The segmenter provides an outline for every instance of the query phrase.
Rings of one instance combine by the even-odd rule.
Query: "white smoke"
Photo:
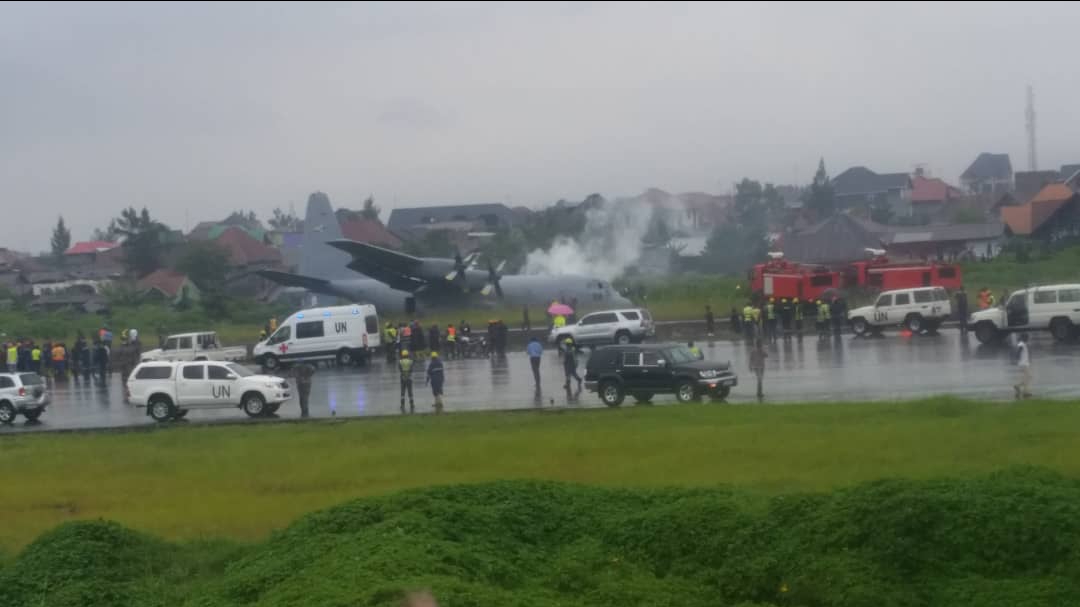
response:
[[[646,200],[638,199],[608,201],[586,212],[584,229],[576,240],[563,236],[557,238],[550,248],[534,250],[527,256],[523,272],[527,274],[577,275],[613,280],[638,261],[643,253],[642,241],[648,232],[657,208]]]

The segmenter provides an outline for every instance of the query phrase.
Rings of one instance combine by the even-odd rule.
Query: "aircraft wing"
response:
[[[394,271],[378,264],[372,263],[358,257],[354,257],[347,267],[355,271],[363,274],[384,284],[393,289],[403,291],[414,292],[427,283]]]
[[[377,246],[346,239],[328,241],[328,244],[351,255],[355,259],[362,259],[369,264],[382,266],[405,275],[410,275],[410,273],[423,265],[423,260],[413,256]]]
[[[258,270],[254,274],[281,285],[289,287],[300,287],[316,293],[331,295],[343,295],[340,291],[335,289],[331,281],[292,273],[269,270]]]
[[[424,260],[416,257],[374,245],[345,239],[329,241],[328,244],[351,255],[352,260],[347,267],[381,282],[394,289],[413,292],[427,284],[426,280],[417,278],[417,272],[424,266]]]

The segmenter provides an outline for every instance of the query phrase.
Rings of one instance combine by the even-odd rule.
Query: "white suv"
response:
[[[182,418],[192,409],[240,408],[250,417],[268,416],[276,412],[279,406],[290,398],[289,385],[283,378],[256,374],[239,364],[208,361],[194,362],[142,362],[131,374],[126,383],[126,396],[129,403],[147,407],[147,414],[159,422]]]
[[[1016,331],[1049,331],[1057,341],[1064,342],[1074,338],[1080,325],[1080,284],[1060,284],[1034,287],[1013,292],[1003,306],[990,308],[974,312],[968,321],[980,342],[986,344],[998,341],[1008,333]]]
[[[880,294],[873,305],[865,306],[849,311],[848,319],[855,334],[879,333],[885,327],[899,325],[916,334],[924,332],[934,333],[951,314],[951,305],[948,294],[943,287],[920,287],[887,291]]]
[[[622,309],[590,313],[574,324],[553,328],[547,341],[561,345],[568,338],[572,338],[577,345],[624,344],[637,343],[655,335],[654,323],[648,311],[644,309]]]
[[[36,421],[44,411],[50,400],[50,395],[44,380],[37,373],[27,372],[20,373],[0,373],[0,423],[9,424],[13,423],[17,415],[22,414],[28,421]]]

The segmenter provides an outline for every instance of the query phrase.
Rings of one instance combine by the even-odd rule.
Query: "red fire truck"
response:
[[[750,277],[751,293],[778,298],[798,298],[802,301],[817,300],[830,291],[859,287],[881,291],[924,286],[940,286],[950,289],[960,288],[962,280],[960,268],[956,265],[931,262],[893,263],[884,255],[884,251],[874,250],[872,258],[832,268],[821,265],[813,265],[787,261],[780,253],[770,253],[770,261],[753,266]]]
[[[781,254],[770,253],[770,261],[755,265],[751,271],[750,281],[751,293],[768,297],[785,298],[798,298],[802,301],[811,301],[821,298],[828,290],[836,290],[842,287],[842,278],[841,273],[824,266],[816,266],[790,262],[784,259]]]

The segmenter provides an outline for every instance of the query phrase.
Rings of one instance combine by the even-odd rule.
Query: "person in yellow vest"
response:
[[[565,327],[567,322],[566,317],[561,314],[555,316],[553,324],[556,329]]]
[[[277,330],[278,326],[278,321],[276,316],[269,319],[269,333],[273,333]]]
[[[752,313],[752,322],[755,328],[755,335],[759,336],[763,335],[764,330],[762,312],[761,306],[753,306]]]
[[[397,338],[398,332],[391,322],[387,322],[384,331],[384,335],[386,358],[387,362],[393,362],[397,348]]]
[[[35,343],[32,348],[31,353],[31,357],[32,371],[40,375],[42,373],[41,362],[42,352],[40,347]]]
[[[699,348],[695,346],[694,341],[690,341],[687,343],[687,347],[691,354],[699,360],[703,360],[703,356]]]
[[[828,339],[829,335],[830,319],[830,312],[829,305],[818,298],[816,302],[817,308],[817,326],[819,339]]]
[[[6,361],[7,371],[14,374],[17,370],[18,348],[15,342],[11,342],[7,344],[6,351]]]
[[[409,412],[415,412],[413,396],[413,384],[412,379],[413,361],[408,350],[401,350],[398,364],[400,376],[400,409],[402,414],[406,413],[405,404],[405,398],[407,393],[409,402]]]
[[[756,327],[754,321],[754,308],[749,301],[742,309],[742,321],[744,338],[747,340],[747,345],[751,345],[756,332]]]

